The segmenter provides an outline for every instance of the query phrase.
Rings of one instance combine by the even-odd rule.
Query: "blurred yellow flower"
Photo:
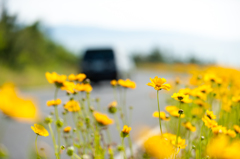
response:
[[[182,139],[179,135],[178,140],[178,142],[177,147],[181,149],[186,149],[184,148],[188,145],[185,144],[185,139]],[[176,138],[175,136],[175,140],[173,140],[171,141],[174,146],[176,145]]]
[[[53,100],[47,101],[47,105],[48,107],[52,106],[56,106],[61,104],[61,99],[55,99],[57,100]]]
[[[172,143],[164,137],[159,135],[157,135],[149,138],[145,141],[143,145],[146,151],[146,153],[152,157],[160,159],[170,158],[171,156],[175,154],[175,149],[174,145],[170,144]]]
[[[170,120],[170,117],[167,116],[165,112],[161,111],[160,114],[160,119],[163,120]],[[152,116],[156,118],[159,118],[159,112],[157,111],[155,111]]]
[[[123,79],[119,79],[118,82],[119,85],[123,87],[128,88],[135,89],[136,87],[136,83],[135,82],[130,80],[131,79],[127,79],[124,81]]]
[[[171,116],[179,118],[180,115],[178,111],[180,110],[174,110],[170,112],[169,112]],[[185,114],[181,114],[181,118],[184,118],[185,116]]]
[[[214,74],[210,73],[206,74],[205,73],[204,80],[207,82],[211,82],[218,83],[218,84],[222,83],[222,79],[218,77]]]
[[[210,85],[201,85],[203,86],[199,86],[197,89],[201,92],[205,94],[207,94],[213,91],[213,90]]]
[[[110,83],[112,86],[117,86],[118,82],[115,80],[111,80]]]
[[[76,86],[74,82],[65,81],[64,83],[63,81],[63,87],[62,85],[61,90],[65,90],[69,93],[75,93],[75,90]]]
[[[194,103],[200,107],[205,108],[205,109],[209,108],[209,107],[208,103],[205,102],[199,99],[198,99],[194,100],[193,104]]]
[[[120,131],[124,134],[129,134],[130,130],[131,132],[131,127],[129,127],[126,125],[124,125],[122,131]]]
[[[93,88],[92,87],[90,84],[86,84],[80,83],[82,84],[78,83],[78,85],[77,83],[75,89],[78,91],[84,92],[83,91],[87,92],[91,92]]]
[[[227,134],[227,128],[222,126],[223,125],[219,125],[211,128],[213,133],[216,135],[221,134]]]
[[[236,137],[236,134],[234,130],[229,129],[229,131],[228,129],[226,134],[231,137],[234,138]]]
[[[35,122],[39,120],[39,115],[37,107],[35,105],[32,100],[28,99],[25,99],[21,98],[18,96],[13,84],[9,83],[5,83],[0,89],[0,108],[1,112],[11,118],[17,120],[15,121],[28,122]]]
[[[68,80],[71,81],[76,81],[77,79],[75,75],[74,74],[70,74],[68,77]]]
[[[171,89],[171,85],[169,84],[163,84],[167,81],[166,80],[165,78],[158,78],[158,76],[154,76],[156,77],[154,79],[150,78],[151,83],[148,83],[147,85],[152,87],[156,90],[162,90],[163,89],[169,91]]]
[[[177,110],[178,112],[178,107],[174,106],[166,106],[165,109],[169,114],[172,110],[173,111]]]
[[[179,92],[180,93],[186,95],[191,95],[191,91],[193,91],[189,88],[182,88],[184,89],[180,89]]]
[[[219,135],[211,139],[211,140],[207,146],[206,151],[206,156],[207,154],[210,158],[217,159],[239,159],[240,157],[240,144],[239,140],[235,140],[232,142],[231,143],[229,137],[223,135]]]
[[[35,124],[33,125],[35,126],[31,126],[31,128],[36,134],[41,136],[45,136],[45,137],[49,135],[48,131],[41,125]]]
[[[97,122],[101,125],[109,125],[114,123],[115,122],[106,115],[99,112],[95,111],[93,114]]]
[[[118,102],[115,101],[111,102],[108,106],[108,110],[109,112],[114,114],[117,110],[116,106],[117,108],[117,103]]]
[[[65,80],[66,82],[67,76],[65,75],[59,75],[55,72],[51,73],[47,72],[46,73],[45,75],[49,83],[53,84],[54,83],[58,86],[62,86],[62,84]]]
[[[240,103],[240,96],[233,96],[232,99],[233,102]]]
[[[207,110],[206,112],[206,116],[210,119],[216,119],[216,115],[213,114],[213,111],[211,111]]]
[[[70,112],[75,112],[80,111],[80,106],[78,101],[73,100],[69,100],[64,106],[64,109],[66,109]]]
[[[65,133],[69,133],[71,130],[71,126],[68,126],[63,129],[63,130]]]
[[[197,98],[205,101],[207,99],[207,95],[204,93],[203,93],[197,89],[193,89],[192,93],[192,97],[193,96]]]
[[[189,95],[185,95],[182,93],[174,93],[171,97],[178,101],[184,101],[182,100],[188,101],[189,97]]]
[[[86,77],[87,76],[83,73],[79,73],[81,74],[76,75],[76,79],[80,82],[82,82]]]
[[[184,122],[186,123],[182,123],[182,124],[186,129],[191,131],[194,132],[196,131],[196,127],[194,126],[189,122]]]
[[[217,127],[218,125],[216,121],[212,120],[208,117],[205,115],[202,119],[202,120],[205,124],[205,126],[207,126],[209,128]]]
[[[233,127],[235,131],[235,132],[239,134],[240,132],[240,127],[238,125],[234,125]]]

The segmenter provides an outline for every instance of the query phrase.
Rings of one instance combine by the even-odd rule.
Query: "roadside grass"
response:
[[[13,83],[20,88],[29,89],[27,88],[40,87],[48,86],[48,81],[46,80],[45,73],[48,72],[56,72],[59,74],[66,74],[68,75],[72,73],[78,73],[78,68],[75,66],[70,66],[52,65],[53,66],[39,67],[29,66],[25,69],[20,71],[18,70],[9,69],[9,68],[1,66],[0,69],[0,85],[7,82],[11,82]]]

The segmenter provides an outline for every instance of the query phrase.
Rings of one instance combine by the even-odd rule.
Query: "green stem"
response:
[[[124,137],[122,137],[122,141],[123,151],[123,158],[126,159],[126,154],[124,142]]]
[[[61,144],[61,129],[59,128],[57,128],[58,138],[58,158],[60,159],[61,158],[60,153],[60,152],[61,148],[60,150]]]
[[[38,153],[37,142],[38,135],[37,134],[35,141],[36,151],[37,155],[37,159],[39,159],[40,158]]]
[[[57,147],[54,135],[52,128],[50,123],[47,125],[49,126],[50,134],[51,134],[54,146],[54,148],[56,159],[60,158],[58,156],[58,154]]]
[[[125,116],[124,114],[125,119],[124,117],[125,121],[124,119],[125,123],[124,124],[128,125],[128,121],[127,123],[128,119],[127,111],[126,100],[126,89],[128,88],[122,88],[124,89],[123,92],[123,107]]]
[[[120,124],[116,113],[115,112],[114,116],[116,123],[117,130],[118,130],[120,134],[121,131]]]
[[[179,118],[178,127],[176,139],[176,145],[175,143],[176,147],[177,149],[178,147],[178,139],[180,132],[180,128],[181,118],[181,114],[179,114]],[[175,157],[176,159],[176,154]]]
[[[159,123],[161,135],[162,135],[162,129],[161,125],[160,112],[159,99],[159,91],[157,91],[157,99],[158,105],[159,119]]]
[[[109,126],[106,131],[107,131],[108,140],[109,144],[110,145],[112,141],[111,140],[111,135],[109,130]]]
[[[202,142],[201,138],[202,132],[203,124],[202,124],[200,132],[200,136],[199,149],[199,159],[201,159],[201,140]]]
[[[81,157],[80,157],[75,153],[73,154],[77,159],[81,159]]]

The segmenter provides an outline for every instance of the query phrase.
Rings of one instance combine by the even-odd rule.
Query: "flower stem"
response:
[[[37,134],[35,141],[36,151],[37,155],[37,159],[39,159],[40,158],[38,153],[37,142],[38,135]]]
[[[58,156],[58,154],[57,147],[54,135],[52,128],[50,123],[48,124],[49,128],[52,138],[54,146],[54,148],[56,159],[60,158]]]
[[[123,158],[126,159],[126,154],[124,142],[124,137],[122,137],[122,141],[123,151]]]
[[[177,149],[178,147],[178,139],[180,132],[180,128],[181,118],[181,114],[179,114],[179,118],[178,127],[176,139],[176,145],[175,143],[176,147]],[[176,159],[176,154],[175,157]]]
[[[160,112],[159,99],[159,91],[157,91],[157,99],[158,105],[159,119],[159,123],[161,135],[162,135],[162,129],[161,125]]]

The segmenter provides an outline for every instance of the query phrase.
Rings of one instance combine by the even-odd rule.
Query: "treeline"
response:
[[[26,26],[19,25],[17,22],[17,16],[13,16],[9,15],[6,9],[3,9],[0,16],[0,66],[4,66],[16,70],[20,70],[30,66],[42,67],[51,66],[59,66],[72,65],[76,64],[77,60],[76,56],[69,52],[65,48],[58,44],[54,42],[41,30],[39,21],[34,23],[34,24]]]
[[[166,52],[160,50],[156,48],[149,53],[150,54],[142,53],[134,53],[133,56],[133,60],[134,60],[136,64],[147,63],[186,63],[203,64],[209,64],[213,62],[201,60],[193,56],[187,57],[189,58],[182,59],[177,56],[172,55]]]

